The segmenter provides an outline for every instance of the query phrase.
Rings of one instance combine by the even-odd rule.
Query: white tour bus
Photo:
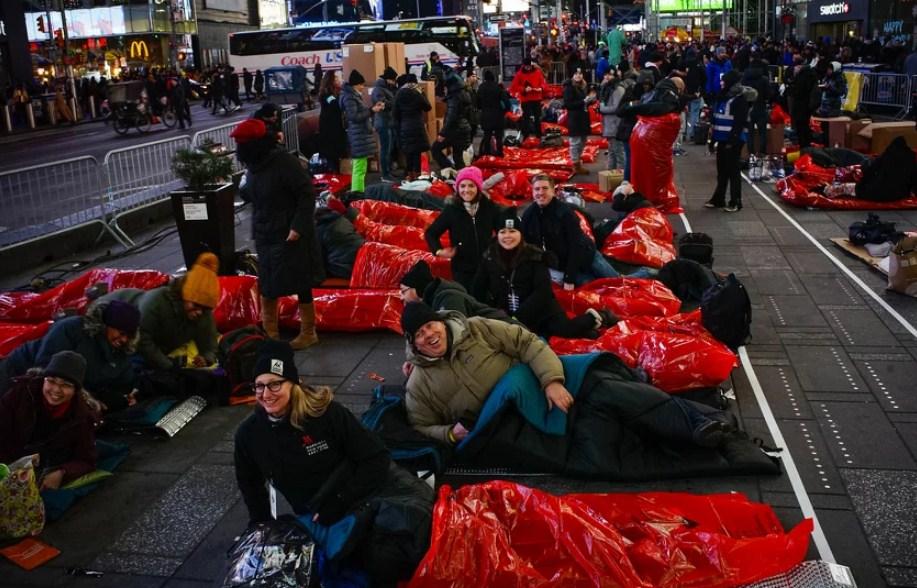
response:
[[[308,69],[310,77],[316,64],[320,63],[323,70],[341,69],[343,63],[341,45],[374,42],[404,42],[405,54],[411,71],[419,76],[422,67],[432,51],[437,51],[443,63],[455,67],[461,60],[464,65],[468,56],[476,56],[479,50],[472,21],[468,16],[451,16],[389,21],[370,21],[233,33],[229,35],[230,63],[238,73],[245,67],[252,72],[272,67],[301,65]]]

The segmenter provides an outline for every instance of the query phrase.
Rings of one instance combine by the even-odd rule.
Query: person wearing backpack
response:
[[[713,196],[704,205],[708,208],[722,208],[727,212],[736,212],[742,209],[741,196],[741,176],[740,155],[747,138],[746,128],[748,113],[748,103],[744,95],[744,88],[739,82],[740,77],[738,72],[730,71],[722,78],[722,89],[716,100],[713,119],[713,140],[716,144],[717,182]],[[726,188],[730,188],[730,201],[725,203]]]

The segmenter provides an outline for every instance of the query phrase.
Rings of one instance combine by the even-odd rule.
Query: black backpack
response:
[[[731,273],[722,281],[712,286],[704,292],[700,306],[703,326],[717,339],[734,350],[745,344],[750,337],[750,327],[752,319],[751,303],[747,291],[740,281]]]
[[[851,224],[848,229],[848,238],[853,245],[862,246],[869,243],[874,244],[879,244],[889,241],[897,241],[898,232],[896,230],[895,223],[882,221],[879,218],[877,214],[869,213],[865,222],[861,221],[857,221]]]
[[[250,388],[253,381],[253,372],[261,347],[268,338],[260,326],[254,325],[236,329],[224,335],[220,340],[218,350],[219,362],[225,372],[229,382],[229,404],[236,404],[246,402],[254,398]]]
[[[712,287],[719,283],[718,277],[710,268],[691,259],[679,258],[666,263],[658,272],[657,279],[661,282],[687,305],[695,305],[702,302],[704,294]]]
[[[678,240],[678,257],[691,260],[712,269],[713,261],[713,240],[711,236],[705,233],[699,232],[693,232],[682,235]]]

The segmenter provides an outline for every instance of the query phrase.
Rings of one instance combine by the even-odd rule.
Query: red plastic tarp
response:
[[[769,119],[770,125],[790,125],[791,121],[790,117],[782,108],[779,104],[774,104],[771,110]]]
[[[330,173],[322,173],[313,176],[313,185],[320,191],[329,190],[336,195],[340,194],[349,189],[351,185],[351,176],[347,175]]]
[[[24,343],[42,337],[48,330],[52,321],[44,321],[37,323],[12,323],[0,322],[0,358],[4,358],[15,349]]]
[[[433,256],[430,252],[415,250],[409,250],[386,244],[367,242],[359,250],[356,257],[350,283],[350,288],[379,289],[398,289],[401,279],[416,262],[422,259],[426,261],[430,266],[434,276],[448,279],[452,279],[450,260]]]
[[[372,330],[387,329],[401,334],[400,322],[403,306],[398,290],[328,289],[313,289],[313,299],[317,328],[322,331],[361,332]],[[279,309],[280,326],[289,329],[299,328],[298,302],[295,297],[285,297],[280,300]]]
[[[569,134],[569,131],[566,126],[557,123],[547,122],[541,122],[541,129],[542,135],[547,134],[548,130],[561,132],[559,133],[565,136]]]
[[[588,219],[584,213],[579,210],[574,210],[575,213],[579,222],[580,228],[587,237],[595,243],[595,238],[593,232],[592,227]]]
[[[558,169],[567,169],[572,168],[572,161],[569,154],[569,148],[562,146],[556,147],[523,148],[515,147],[503,147],[504,157],[501,158],[489,155],[480,157],[475,161],[475,165],[484,168],[513,169],[519,168],[524,169],[535,167]],[[589,163],[595,161],[599,148],[598,142],[587,142],[582,155],[582,162]]]
[[[715,339],[703,328],[699,310],[694,312],[669,316],[637,316],[620,321],[614,326],[604,331],[597,340],[551,338],[550,345],[558,354],[571,354],[598,351],[607,351],[615,354],[630,367],[640,367],[649,375],[651,384],[669,393],[717,386],[728,378],[733,368],[738,365],[736,357],[727,347]]]
[[[630,264],[659,268],[676,257],[673,241],[673,230],[666,216],[655,208],[643,208],[632,212],[623,219],[606,239],[601,252],[605,255]]]
[[[369,242],[388,244],[406,249],[426,251],[428,248],[424,236],[424,229],[412,226],[385,224],[374,221],[361,214],[357,216],[353,223],[355,230]],[[448,246],[448,234],[443,234],[441,240],[443,248]]]
[[[792,184],[783,184],[784,189],[780,190],[780,196],[786,202],[795,206],[822,209],[845,210],[896,210],[917,209],[917,195],[912,195],[904,199],[893,201],[875,201],[852,198],[829,198],[819,193],[793,189]]]
[[[654,117],[639,117],[630,139],[631,159],[631,180],[636,191],[640,192],[659,209],[666,213],[678,213],[683,212],[674,182],[674,161],[672,148],[680,129],[679,113],[671,113],[662,116]]]
[[[607,308],[620,317],[651,316],[668,316],[676,314],[681,306],[681,300],[658,280],[618,277],[594,280],[571,291],[566,291],[554,284],[554,292],[563,309],[571,316],[581,314],[589,308],[599,309]]]
[[[74,309],[81,313],[88,302],[84,294],[88,288],[98,283],[105,283],[109,291],[121,288],[133,288],[150,289],[165,284],[168,280],[168,275],[152,270],[124,270],[102,268],[91,270],[72,280],[40,293],[24,292],[7,292],[0,294],[0,321],[19,322],[25,323],[52,320],[56,314],[68,309]]]
[[[402,225],[416,227],[423,229],[427,228],[439,215],[439,211],[425,210],[395,203],[375,200],[357,200],[350,203],[350,206],[369,219],[380,223],[392,225]]]
[[[457,488],[442,485],[434,511],[430,547],[407,588],[477,588],[488,586],[505,588],[590,587],[665,588],[700,586],[707,588],[732,588],[787,572],[805,559],[814,522],[808,518],[787,533],[769,505],[753,502],[740,493],[701,495],[674,493],[568,494],[559,496],[506,481],[499,480]]]
[[[810,155],[806,154],[800,157],[795,164],[793,173],[775,184],[775,189],[782,199],[788,203],[796,206],[823,209],[848,210],[897,210],[917,208],[917,194],[901,200],[884,202],[841,197],[830,198],[823,195],[821,191],[835,181],[843,183],[858,182],[862,175],[861,166],[851,166],[843,168],[822,167],[814,163]]]

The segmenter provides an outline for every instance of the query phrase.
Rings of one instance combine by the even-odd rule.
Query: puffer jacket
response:
[[[456,254],[451,261],[451,267],[458,273],[468,273],[473,275],[480,263],[482,254],[490,244],[497,227],[497,218],[502,209],[483,194],[479,199],[478,209],[474,217],[470,215],[459,198],[453,198],[426,230],[424,236],[430,251],[435,254],[441,247],[440,240],[441,235],[448,231],[451,244],[456,247]]]
[[[417,84],[407,84],[396,92],[393,113],[393,120],[397,130],[400,149],[407,153],[421,153],[430,149],[430,145],[425,124],[425,113],[431,110],[432,106],[426,97],[418,88]]]
[[[566,124],[570,136],[577,137],[584,137],[590,135],[590,121],[589,114],[587,109],[590,102],[587,98],[586,84],[576,84],[571,80],[566,80],[563,86],[563,105],[567,112]]]
[[[505,128],[505,114],[508,109],[510,97],[503,86],[494,81],[483,81],[478,89],[476,98],[477,102],[477,106],[480,111],[480,121],[481,125],[484,130],[499,130]]]
[[[634,86],[632,80],[623,80],[618,82],[612,82],[608,88],[603,88],[602,100],[599,104],[599,111],[603,116],[603,129],[602,136],[609,138],[615,138],[617,134],[621,121],[621,117],[616,113],[622,104],[628,89],[625,83],[630,81],[630,87]]]
[[[448,77],[447,82],[446,110],[440,134],[454,145],[469,145],[471,141],[471,126],[472,108],[471,99],[460,77],[453,74]]]
[[[351,157],[356,158],[366,157],[374,154],[376,150],[376,143],[371,124],[372,112],[364,103],[362,95],[355,90],[350,84],[344,84],[341,91],[340,98],[341,106],[346,124],[346,129]]]
[[[486,318],[508,322],[514,322],[507,313],[499,309],[480,302],[467,291],[462,285],[457,282],[440,278],[436,278],[420,293],[424,302],[436,311],[454,311],[459,312],[466,317],[480,316]]]
[[[520,362],[529,365],[543,388],[553,382],[564,382],[563,367],[558,357],[541,338],[523,327],[480,317],[466,318],[459,313],[449,312],[441,315],[451,336],[451,343],[444,358],[428,358],[415,352],[410,358],[411,363],[415,366],[406,384],[405,404],[409,420],[414,428],[426,435],[448,443],[448,432],[461,417],[477,416],[492,388],[512,366]]]
[[[395,92],[392,86],[390,86],[386,80],[380,77],[376,79],[370,94],[372,104],[382,102],[385,106],[383,109],[373,115],[373,126],[376,130],[393,128],[394,124],[392,113],[394,105]]]
[[[664,79],[657,84],[654,89],[651,97],[646,101],[639,104],[623,107],[620,112],[621,115],[654,116],[660,116],[682,110],[684,106],[682,99],[679,95],[677,88],[671,79]]]
[[[26,343],[15,350],[7,359],[6,371],[9,376],[21,376],[34,367],[46,367],[52,356],[59,351],[67,350],[79,353],[88,362],[84,386],[93,396],[107,405],[110,410],[117,410],[127,406],[126,395],[139,386],[139,376],[130,360],[130,356],[136,351],[139,339],[139,332],[122,350],[114,349],[107,341],[101,317],[110,300],[99,300],[89,306],[85,315],[68,317],[57,321],[43,338]]]

